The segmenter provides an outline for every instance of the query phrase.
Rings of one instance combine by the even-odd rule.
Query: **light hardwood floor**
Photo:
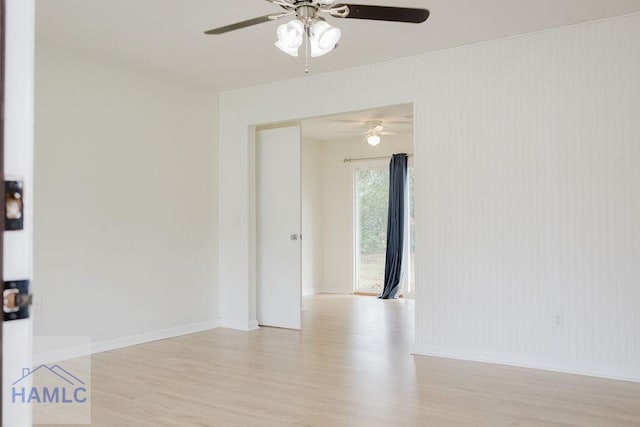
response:
[[[369,297],[319,295],[305,299],[304,328],[301,332],[268,328],[249,333],[220,329],[95,355],[92,360],[93,425],[142,426],[416,426],[553,426],[640,426],[640,384],[629,383],[502,366],[415,356],[410,355],[413,332],[413,300],[382,301]]]

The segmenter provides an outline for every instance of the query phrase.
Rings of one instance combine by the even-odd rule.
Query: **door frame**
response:
[[[256,143],[256,129],[270,126],[279,127],[290,124],[299,125],[302,120],[332,115],[368,110],[402,104],[410,104],[417,118],[420,104],[414,97],[395,97],[386,102],[365,102],[342,109],[336,105],[302,110],[293,110],[277,115],[271,120],[260,120],[271,115],[261,113],[262,109],[245,111],[237,115],[232,112],[221,118],[222,129],[220,135],[221,140],[220,153],[239,156],[239,160],[232,162],[233,168],[227,171],[222,167],[220,179],[226,178],[221,174],[230,173],[234,179],[240,180],[239,186],[244,190],[240,197],[229,196],[236,193],[221,194],[221,202],[229,201],[231,205],[227,215],[220,212],[219,224],[221,228],[219,262],[231,261],[228,268],[220,269],[219,275],[220,285],[220,304],[221,326],[228,328],[246,331],[259,329],[256,317],[256,269],[257,265],[256,242],[257,235],[256,224],[256,159],[255,155]],[[419,120],[413,120],[413,149],[417,167],[419,147],[416,143],[420,127]],[[421,211],[420,193],[415,195],[416,213]],[[416,264],[416,283],[421,279],[421,267]],[[414,323],[417,328],[420,308],[416,305]],[[420,249],[420,242],[416,238],[416,256]],[[415,298],[419,298],[420,289],[416,289]],[[224,255],[222,250],[224,248],[230,249]],[[417,174],[421,174],[418,167]]]
[[[5,127],[4,122],[5,112],[5,64],[6,42],[6,0],[0,0],[0,186],[4,195],[5,188],[4,178],[4,131]],[[5,208],[5,203],[3,200],[0,204],[0,276],[2,276],[2,282],[4,282],[4,230]],[[3,326],[4,315],[0,320],[0,425],[3,422],[2,409],[4,382],[3,367]]]

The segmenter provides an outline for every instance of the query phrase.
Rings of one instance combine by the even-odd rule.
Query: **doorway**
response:
[[[405,152],[411,157],[408,174],[406,243],[402,292],[403,297],[411,297],[415,288],[412,253],[415,246],[413,194],[415,166],[413,162],[413,104],[405,104],[363,111],[302,120],[300,124],[297,154],[299,168],[273,188],[268,190],[272,178],[282,176],[295,157],[288,156],[296,150],[277,148],[285,136],[277,134],[287,129],[269,125],[256,129],[256,312],[259,325],[298,329],[305,325],[288,322],[267,320],[265,313],[269,310],[292,319],[300,316],[305,306],[305,298],[318,294],[332,294],[351,295],[364,292],[375,296],[381,291],[384,278],[384,256],[386,245],[386,214],[388,199],[388,171],[391,155]],[[372,122],[381,123],[379,145],[368,144],[368,125]],[[360,231],[356,222],[368,220],[372,212],[374,226],[366,229],[369,234]],[[263,243],[268,237],[279,241],[278,250]],[[278,196],[272,196],[279,186],[290,188]],[[374,197],[368,205],[359,192]],[[271,212],[274,216],[265,223],[264,212]],[[288,187],[296,177],[300,187]],[[300,252],[285,255],[293,246]],[[260,163],[268,161],[274,166],[266,168]],[[298,235],[299,241],[290,240]]]
[[[302,120],[302,192],[303,268],[303,295],[324,294],[357,294],[379,295],[384,279],[389,173],[389,163],[393,154],[408,153],[409,159],[407,202],[406,235],[406,253],[410,254],[415,246],[413,194],[415,167],[413,156],[413,104],[403,104],[368,110]],[[412,256],[405,256],[406,273],[402,291],[404,297],[411,297],[415,288],[415,280]],[[378,128],[380,139],[377,145],[370,145],[368,138],[372,123]]]

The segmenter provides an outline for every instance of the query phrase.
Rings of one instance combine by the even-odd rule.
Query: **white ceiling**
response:
[[[352,112],[304,120],[301,122],[303,136],[309,138],[320,141],[324,141],[344,139],[365,138],[367,129],[366,122],[371,121],[381,121],[385,132],[392,132],[401,135],[411,135],[413,131],[413,106],[410,104],[402,104],[400,105],[384,107],[371,110]]]
[[[126,61],[134,65],[219,90],[236,88],[303,76],[304,60],[289,57],[274,48],[276,22],[267,23],[219,36],[204,36],[203,31],[216,27],[279,11],[278,7],[262,0],[37,0],[37,42]],[[343,37],[339,49],[323,57],[311,60],[312,73],[333,71],[431,51],[633,12],[640,11],[640,0],[359,0],[355,3],[429,8],[432,15],[426,23],[420,25],[329,18],[330,22],[342,29]]]

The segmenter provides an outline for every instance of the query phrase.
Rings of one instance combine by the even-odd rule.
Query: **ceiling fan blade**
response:
[[[288,0],[265,0],[271,3],[280,6],[285,9],[289,10],[294,9],[295,5],[292,1]]]
[[[396,7],[350,4],[337,4],[332,9],[348,8],[348,14],[335,17],[341,17],[351,19],[360,19],[386,21],[412,23],[421,23],[426,21],[431,13],[426,9]]]
[[[205,34],[210,35],[217,35],[222,34],[236,30],[259,24],[269,22],[275,19],[273,15],[267,15],[260,17],[255,18],[240,22],[225,26],[210,30],[205,32]]]
[[[395,120],[393,121],[389,121],[385,120],[384,123],[390,125],[411,125],[413,122],[409,119],[402,121]]]

